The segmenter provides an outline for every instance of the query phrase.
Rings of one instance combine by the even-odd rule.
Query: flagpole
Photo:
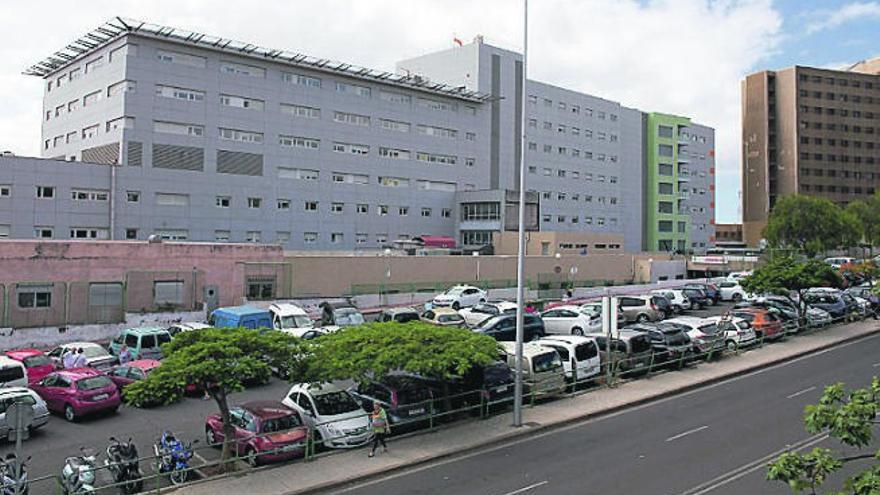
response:
[[[523,0],[523,51],[521,91],[521,129],[520,144],[519,179],[518,242],[517,269],[517,292],[515,366],[515,378],[513,426],[518,427],[522,425],[522,408],[523,388],[522,369],[523,355],[524,293],[525,217],[525,181],[526,177],[525,168],[526,135],[527,69],[528,37],[528,0]]]

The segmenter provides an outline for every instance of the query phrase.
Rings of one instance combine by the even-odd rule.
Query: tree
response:
[[[311,381],[326,382],[350,378],[359,383],[378,380],[392,372],[401,371],[441,380],[454,375],[463,375],[476,365],[485,365],[499,359],[498,343],[490,337],[465,329],[436,326],[420,322],[412,322],[404,324],[389,322],[385,323],[373,323],[349,328],[324,336],[317,340],[310,354],[307,374]],[[448,399],[449,393],[443,380],[444,396]]]
[[[806,304],[803,299],[804,292],[811,287],[839,287],[842,282],[839,272],[829,265],[820,260],[812,259],[801,261],[789,254],[781,255],[777,254],[772,257],[769,262],[753,271],[751,275],[741,279],[740,284],[747,292],[754,294],[772,293],[786,296],[798,309],[801,322],[806,314]],[[792,290],[798,294],[796,302],[791,295]]]
[[[880,244],[880,196],[874,195],[867,201],[856,200],[848,204],[845,211],[851,215],[857,220],[858,232],[860,235],[860,240],[872,246]]]
[[[880,382],[875,376],[869,387],[847,392],[841,383],[826,387],[818,404],[806,406],[804,421],[806,431],[813,434],[825,433],[847,446],[865,450],[873,442],[875,419],[880,407]],[[842,457],[829,449],[815,448],[808,453],[786,452],[769,464],[767,479],[787,483],[793,492],[815,494],[828,478],[849,463],[860,460],[874,459],[872,465],[845,480],[840,494],[869,495],[880,493],[880,450]]]
[[[146,378],[127,387],[125,397],[126,402],[134,404],[153,403],[166,404],[180,400],[183,396],[187,385],[194,385],[206,391],[217,404],[223,424],[225,438],[234,438],[234,431],[230,421],[228,395],[244,389],[246,382],[267,382],[273,370],[283,370],[294,376],[299,374],[298,367],[304,352],[303,345],[300,340],[280,332],[262,332],[246,329],[206,329],[182,333],[162,348],[165,357],[161,365]],[[224,460],[230,458],[230,445],[224,442],[222,454]]]
[[[853,218],[843,214],[839,207],[827,199],[800,195],[789,195],[777,200],[762,234],[772,246],[781,249],[796,249],[811,257],[821,252],[842,247],[850,247],[856,243],[859,236],[856,230],[857,225]]]

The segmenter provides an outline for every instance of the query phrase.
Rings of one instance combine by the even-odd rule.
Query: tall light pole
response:
[[[521,104],[521,125],[520,148],[519,178],[518,245],[517,268],[517,295],[516,326],[515,365],[515,378],[513,426],[518,427],[522,425],[522,409],[523,387],[522,372],[523,350],[524,284],[525,229],[524,228],[526,191],[525,187],[526,171],[525,165],[526,141],[527,67],[528,39],[528,0],[523,0],[523,48]]]

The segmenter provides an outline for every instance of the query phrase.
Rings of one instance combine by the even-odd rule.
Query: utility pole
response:
[[[521,106],[521,125],[520,148],[519,178],[518,245],[517,268],[517,298],[516,321],[515,370],[515,377],[513,426],[518,427],[522,425],[522,401],[523,391],[522,368],[523,355],[524,293],[525,215],[525,207],[526,191],[525,187],[526,171],[525,164],[526,140],[527,66],[528,40],[528,0],[523,0],[523,48]]]

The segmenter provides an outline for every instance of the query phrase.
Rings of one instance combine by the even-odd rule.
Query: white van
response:
[[[0,388],[13,387],[28,387],[28,378],[26,369],[23,363],[4,356],[0,356]]]
[[[300,307],[291,303],[276,303],[269,306],[268,310],[271,314],[273,329],[298,337],[301,337],[314,329],[314,323],[305,311]]]
[[[575,369],[577,381],[591,378],[600,374],[601,366],[600,357],[596,340],[592,338],[573,335],[549,335],[533,342],[535,343],[556,350],[559,354],[562,361],[566,379],[572,382],[575,378]]]
[[[523,395],[529,395],[533,393],[538,397],[545,395],[556,395],[564,393],[566,389],[565,376],[562,361],[556,350],[530,342],[523,344]],[[505,354],[504,359],[511,369],[515,369],[516,342],[499,342]]]

